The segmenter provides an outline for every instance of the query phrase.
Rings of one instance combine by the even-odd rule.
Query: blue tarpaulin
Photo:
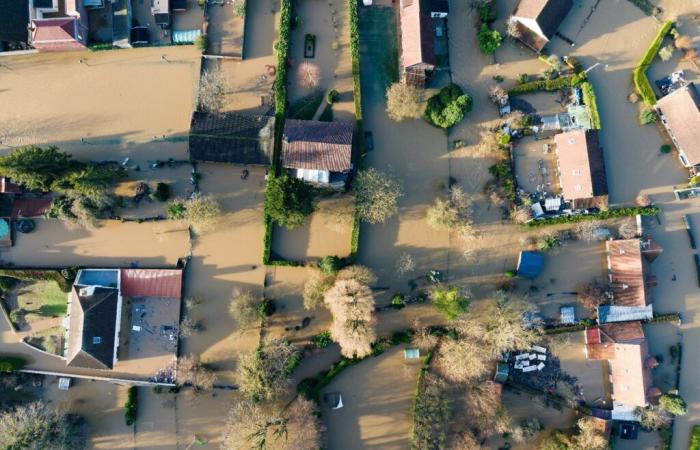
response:
[[[519,255],[517,269],[517,274],[520,276],[532,279],[536,278],[541,273],[544,262],[544,255],[538,252],[528,251],[522,251]]]

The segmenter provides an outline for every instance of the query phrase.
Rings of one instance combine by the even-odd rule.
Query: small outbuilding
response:
[[[520,276],[531,279],[536,279],[540,274],[544,265],[544,256],[542,253],[531,251],[521,251],[519,255],[517,267],[517,275]]]

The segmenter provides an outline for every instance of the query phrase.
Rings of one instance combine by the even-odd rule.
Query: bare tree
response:
[[[354,280],[363,285],[369,286],[374,284],[377,282],[377,278],[373,271],[366,266],[358,265],[350,265],[342,269],[337,273],[336,280]]]
[[[398,122],[408,119],[417,119],[421,117],[423,108],[423,94],[421,90],[402,82],[398,82],[393,84],[388,88],[386,93],[387,101],[387,114],[391,120]]]
[[[438,197],[432,207],[428,209],[426,217],[429,226],[437,230],[453,231],[461,233],[464,236],[469,235],[473,230],[472,212],[471,203],[460,187],[456,186],[451,189],[447,199],[443,200]]]
[[[398,277],[401,277],[408,273],[415,271],[416,265],[413,257],[410,253],[404,252],[399,255],[395,265],[395,270]]]
[[[308,310],[313,310],[323,304],[323,299],[327,292],[333,285],[334,279],[333,275],[326,274],[316,268],[312,269],[309,277],[304,285],[303,292],[304,308]]]
[[[520,30],[516,21],[509,21],[508,23],[507,30],[507,34],[513,38],[515,39],[519,39],[523,36]]]
[[[259,297],[255,295],[249,290],[237,290],[231,300],[229,307],[229,315],[237,322],[240,327],[248,327],[256,323],[260,320],[260,315],[259,308],[261,301]]]
[[[200,332],[203,328],[201,323],[191,317],[191,313],[186,312],[183,317],[181,321],[179,326],[178,333],[179,337],[184,338],[192,337],[191,336]]]
[[[398,211],[398,199],[403,196],[403,190],[398,179],[389,173],[383,172],[373,168],[358,172],[355,186],[358,213],[363,221],[374,224],[384,223]]]
[[[571,450],[607,450],[609,445],[608,441],[597,427],[593,419],[589,417],[581,418],[577,423],[578,433],[571,438],[572,441]]]
[[[371,344],[376,338],[376,333],[374,327],[374,316],[375,300],[370,289],[356,280],[338,280],[325,296],[324,300],[333,316],[333,323],[330,330],[332,338],[341,346],[341,353],[347,357],[363,357],[371,353]]]
[[[630,239],[634,238],[638,236],[638,231],[636,223],[634,220],[626,220],[619,226],[618,231],[619,236],[623,239]]]
[[[643,207],[647,207],[651,205],[651,200],[649,195],[640,193],[635,199],[635,204],[638,206]]]
[[[191,227],[194,232],[201,233],[209,230],[214,226],[221,215],[221,209],[219,203],[214,197],[207,195],[196,194],[187,200],[177,199],[169,203],[166,211],[169,219],[179,220]]]
[[[601,221],[594,221],[583,221],[576,224],[573,228],[574,235],[580,240],[587,242],[591,242],[596,241],[602,238],[595,232],[605,226],[605,223]]]
[[[656,430],[667,428],[671,425],[672,417],[665,411],[657,406],[652,406],[644,408],[639,407],[635,409],[634,414],[638,419],[642,428]]]
[[[414,322],[412,327],[413,331],[413,335],[411,339],[411,344],[416,347],[425,352],[433,350],[438,343],[439,337],[432,333],[429,327],[422,326],[418,318]]]
[[[453,450],[480,450],[483,448],[476,438],[472,432],[468,431],[462,431],[456,438],[451,448]]]
[[[223,441],[220,448],[224,450],[229,450],[269,448],[280,448],[304,450],[315,450],[322,447],[324,427],[320,422],[318,412],[313,402],[297,397],[286,410],[278,411],[271,405],[244,400],[235,403],[229,413],[223,436]]]
[[[512,215],[514,222],[518,224],[522,224],[526,223],[532,219],[532,211],[530,207],[526,206],[517,206]]]
[[[492,102],[499,106],[504,104],[508,99],[508,95],[507,91],[503,88],[497,85],[493,85],[489,87],[489,97]]]
[[[476,340],[468,339],[462,339],[454,340],[445,338],[439,347],[436,355],[435,366],[436,370],[448,381],[456,383],[470,383],[484,376],[491,369],[489,363],[488,355],[482,350],[479,344]]]
[[[227,89],[227,80],[223,74],[219,71],[204,71],[200,78],[197,103],[200,110],[212,113],[219,113],[223,108],[224,100]]]
[[[0,447],[4,449],[27,449],[68,450],[81,449],[85,447],[85,440],[82,420],[76,416],[70,416],[49,407],[44,402],[34,402],[24,405],[20,405],[12,409],[7,409],[0,413]]]
[[[478,429],[481,436],[489,436],[498,433],[502,433],[509,432],[512,427],[511,421],[509,416],[501,404],[501,386],[491,381],[485,381],[468,386],[464,399],[466,407],[466,416],[467,422]]]
[[[681,60],[684,61],[692,63],[696,68],[697,70],[698,68],[697,60],[698,58],[698,53],[697,49],[693,48],[686,49]]]
[[[597,280],[592,281],[581,285],[577,288],[577,297],[582,306],[590,310],[595,310],[600,305],[608,301],[608,289]]]
[[[314,89],[319,86],[320,80],[321,79],[320,70],[318,66],[314,64],[307,62],[303,62],[299,65],[297,74],[299,79],[299,83],[304,87],[310,89]]]
[[[691,38],[687,35],[680,35],[675,39],[674,44],[677,49],[686,50],[692,48],[692,42]]]
[[[239,386],[240,391],[253,401],[273,400],[279,397],[289,386],[289,376],[300,360],[301,355],[295,346],[284,340],[277,339],[262,345],[256,350],[244,355],[240,359],[238,370]]]
[[[178,362],[177,373],[178,383],[182,385],[187,384],[192,385],[197,391],[208,391],[212,389],[216,380],[215,372],[202,364],[199,356],[191,354],[179,358]]]

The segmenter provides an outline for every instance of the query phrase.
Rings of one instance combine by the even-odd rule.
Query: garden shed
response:
[[[542,271],[544,263],[544,256],[542,253],[531,251],[521,251],[519,255],[517,267],[517,275],[534,280]]]

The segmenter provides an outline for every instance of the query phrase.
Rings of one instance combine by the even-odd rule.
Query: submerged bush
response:
[[[456,84],[451,84],[438,91],[440,92],[429,99],[425,110],[424,117],[427,122],[434,126],[442,128],[449,128],[457,124],[464,118],[465,114],[471,110],[472,106],[472,100],[471,96],[467,94]]]

